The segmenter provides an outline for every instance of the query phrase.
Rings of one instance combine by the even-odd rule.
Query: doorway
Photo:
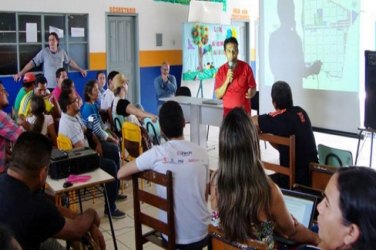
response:
[[[132,103],[140,103],[140,90],[139,61],[138,34],[138,15],[116,14],[111,13],[106,15],[106,31],[107,71],[108,73],[115,70],[126,75],[129,80],[129,83],[127,99]]]

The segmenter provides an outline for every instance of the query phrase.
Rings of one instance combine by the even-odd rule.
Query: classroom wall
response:
[[[179,86],[180,82],[182,67],[182,33],[181,31],[183,23],[187,22],[188,18],[189,6],[151,0],[80,0],[79,4],[74,0],[68,0],[62,1],[52,0],[48,1],[42,0],[15,0],[11,1],[3,1],[0,7],[0,11],[38,12],[55,13],[89,13],[89,72],[92,72],[85,80],[76,73],[69,73],[74,79],[78,89],[82,89],[85,82],[96,74],[97,70],[106,70],[106,45],[105,28],[106,13],[109,13],[111,7],[119,7],[134,8],[138,16],[139,30],[139,49],[141,98],[141,102],[145,109],[156,114],[156,105],[155,92],[152,86],[153,80],[159,73],[159,68],[162,61],[168,61],[171,65],[171,73],[177,77]],[[246,10],[252,24],[258,20],[258,0],[227,0],[227,13],[229,17],[237,10]],[[3,76],[0,71],[0,79],[5,81],[10,93],[10,99],[13,100],[20,86],[15,84],[9,84],[12,79],[8,76]],[[251,35],[251,59],[254,64],[255,55],[256,39],[256,35]],[[162,46],[157,47],[155,43],[155,37],[156,33],[162,33],[163,37]]]

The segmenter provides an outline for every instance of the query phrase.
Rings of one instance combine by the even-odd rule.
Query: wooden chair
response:
[[[173,191],[173,185],[172,172],[168,170],[166,174],[162,174],[151,170],[138,173],[132,176],[133,190],[134,216],[135,234],[136,250],[142,250],[145,243],[149,241],[165,249],[175,249],[175,221],[174,214]],[[162,198],[149,191],[145,190],[139,188],[140,180],[145,180],[162,186],[166,188],[166,199]],[[165,223],[154,217],[153,217],[141,210],[141,203],[145,203],[157,208],[163,210],[167,213],[167,223]],[[143,234],[142,229],[142,225],[145,225],[153,229],[153,230]],[[161,238],[161,233],[167,235],[168,239],[167,245]]]
[[[234,250],[243,249],[239,246],[240,245],[225,239],[224,234],[224,233],[221,229],[210,224],[208,228],[210,240],[209,241],[209,245],[208,249],[217,250]],[[267,244],[263,242],[255,240],[250,239],[245,242],[241,244],[247,246],[247,249],[262,250],[267,250]]]
[[[320,163],[315,163],[311,162],[310,165],[309,169],[311,178],[311,187],[319,190],[324,191],[328,182],[332,175],[336,172],[337,168],[338,167],[333,166],[318,164]]]
[[[289,137],[284,137],[271,134],[262,133],[258,135],[260,139],[268,142],[275,146],[287,146],[289,149],[289,164],[286,168],[286,166],[281,166],[281,165],[269,162],[263,161],[264,167],[266,169],[271,170],[277,173],[285,175],[289,177],[289,188],[291,189],[293,186],[295,182],[295,137],[296,136],[292,135]]]

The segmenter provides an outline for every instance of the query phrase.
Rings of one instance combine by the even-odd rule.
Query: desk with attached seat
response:
[[[111,214],[108,200],[107,191],[104,184],[111,182],[115,180],[115,178],[107,173],[103,170],[99,168],[94,171],[82,174],[91,176],[91,179],[85,182],[79,183],[74,183],[71,187],[64,188],[63,185],[67,179],[51,179],[48,175],[46,182],[48,186],[46,191],[50,193],[55,196],[56,195],[60,195],[67,192],[72,191],[78,191],[85,188],[95,187],[101,185],[103,189],[104,196],[106,200],[107,207],[109,212],[108,215],[114,245],[114,249],[118,249],[117,248],[116,238],[112,222]],[[79,195],[79,200],[81,211],[82,213],[82,203]]]

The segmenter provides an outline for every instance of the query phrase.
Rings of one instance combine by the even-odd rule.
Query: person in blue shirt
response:
[[[156,96],[158,105],[158,110],[163,103],[158,99],[160,98],[169,97],[174,96],[177,89],[177,85],[175,76],[169,74],[170,69],[170,65],[166,62],[163,62],[161,66],[161,75],[155,78],[154,83],[154,87],[156,92]]]

